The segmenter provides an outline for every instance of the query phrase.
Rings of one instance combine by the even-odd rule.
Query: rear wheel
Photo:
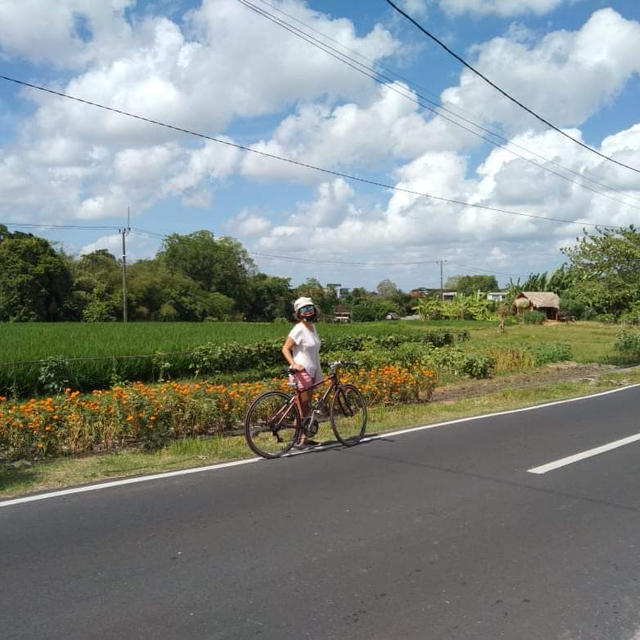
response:
[[[348,384],[338,386],[331,401],[330,410],[331,425],[336,438],[344,445],[351,446],[360,442],[365,432],[367,419],[366,404],[362,395],[355,386]]]
[[[250,406],[245,417],[245,437],[250,448],[257,454],[266,458],[277,458],[290,450],[296,441],[301,429],[301,420],[297,406],[286,393],[275,391],[270,391],[262,394]]]

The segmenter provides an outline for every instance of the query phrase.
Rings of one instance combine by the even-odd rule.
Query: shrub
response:
[[[620,316],[619,321],[621,323],[635,326],[640,325],[640,311],[630,311],[625,313]]]
[[[607,324],[616,324],[616,316],[611,313],[603,313],[595,315],[592,319],[595,321]]]
[[[530,350],[517,347],[502,347],[489,349],[489,354],[495,359],[495,371],[500,373],[530,368],[536,365],[536,357]]]
[[[491,355],[469,353],[465,352],[459,348],[455,347],[442,348],[435,349],[421,362],[425,363],[429,362],[433,363],[436,369],[443,369],[455,375],[467,375],[474,378],[485,378],[490,376],[493,372],[495,368],[495,360]]]
[[[640,331],[629,329],[623,329],[618,332],[614,345],[614,349],[628,355],[636,356],[640,355]]]
[[[530,324],[539,325],[543,323],[546,319],[546,314],[539,311],[534,310],[532,311],[525,311],[523,314],[523,320],[524,324]]]
[[[537,366],[549,363],[571,360],[573,355],[571,345],[567,343],[556,343],[552,344],[543,344],[535,346],[532,350],[535,357],[535,362]]]
[[[56,394],[61,392],[71,384],[71,376],[68,359],[61,356],[54,356],[48,358],[41,363],[38,379],[41,388],[45,393]]]
[[[488,355],[482,354],[471,354],[465,356],[462,365],[462,373],[476,379],[487,378],[491,376],[494,372],[496,363],[494,358]]]
[[[586,311],[586,307],[585,304],[577,300],[566,298],[561,298],[559,306],[559,316],[562,318],[566,318],[573,317],[577,319],[582,319]]]

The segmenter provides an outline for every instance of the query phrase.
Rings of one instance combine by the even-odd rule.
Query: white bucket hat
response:
[[[315,306],[315,305],[313,301],[310,297],[300,297],[294,301],[294,311],[297,312],[301,308],[305,306],[311,305]]]

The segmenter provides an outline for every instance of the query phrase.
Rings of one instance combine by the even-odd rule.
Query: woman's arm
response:
[[[304,366],[301,365],[294,362],[292,350],[295,345],[294,341],[291,337],[287,337],[281,349],[282,353],[289,364],[291,368],[295,369],[299,371],[304,371]]]

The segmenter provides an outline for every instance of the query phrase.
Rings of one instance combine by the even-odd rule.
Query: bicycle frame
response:
[[[308,416],[303,416],[301,396],[305,393],[311,392],[316,388],[321,386],[329,382],[331,383],[315,406],[316,409],[325,405],[332,392],[339,386],[337,371],[334,371],[318,382],[303,390],[299,390],[297,382],[295,388],[295,394],[292,398],[297,405],[302,419]]]
[[[296,382],[295,393],[285,405],[273,416],[271,428],[275,434],[280,427],[294,405],[297,406],[300,417],[303,421],[307,416],[303,415],[301,395],[308,392],[327,383],[331,383],[315,406],[318,408],[324,406],[339,384],[337,372],[335,371],[320,381],[303,390],[299,389]]]

